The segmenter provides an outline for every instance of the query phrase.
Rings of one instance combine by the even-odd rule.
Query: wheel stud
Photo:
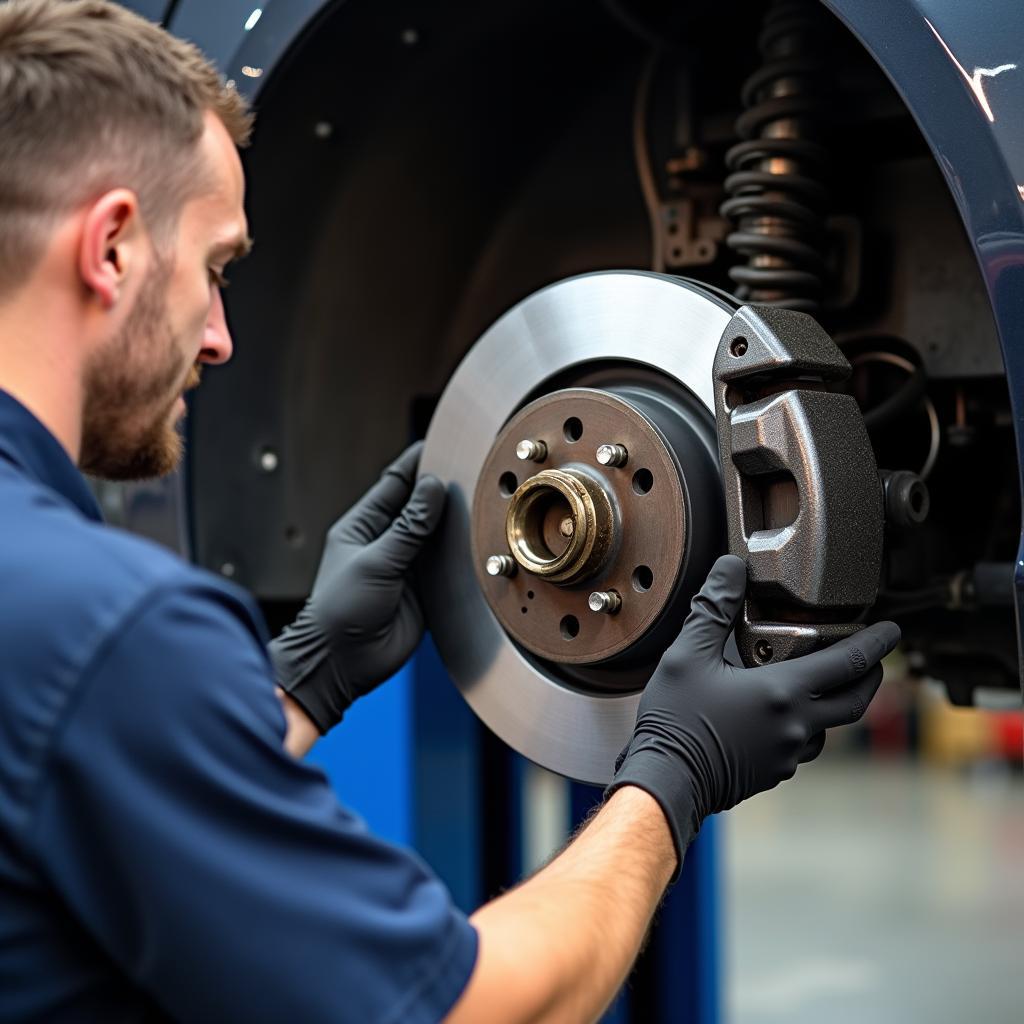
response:
[[[628,456],[627,448],[619,444],[603,444],[597,449],[596,458],[600,465],[610,467],[621,467],[627,462]]]
[[[543,462],[547,457],[548,450],[546,444],[542,441],[524,439],[517,444],[516,449],[517,458],[522,461]]]
[[[613,615],[620,609],[622,602],[620,594],[614,590],[600,591],[591,593],[588,600],[588,606],[592,612]]]
[[[493,555],[487,558],[485,565],[487,574],[493,577],[512,577],[516,571],[516,561],[509,555]]]

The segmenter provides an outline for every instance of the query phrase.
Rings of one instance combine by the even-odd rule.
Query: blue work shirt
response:
[[[462,992],[476,960],[477,934],[427,867],[412,854],[369,835],[361,820],[340,805],[321,772],[284,752],[285,723],[265,649],[266,631],[258,610],[243,591],[139,538],[103,525],[93,495],[60,444],[26,408],[0,391],[0,1021],[299,1021],[414,1022],[440,1020]]]

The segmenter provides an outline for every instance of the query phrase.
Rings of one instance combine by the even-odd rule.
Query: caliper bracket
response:
[[[884,526],[883,495],[873,450],[855,398],[829,389],[850,374],[850,364],[818,323],[807,314],[766,306],[744,306],[732,317],[719,344],[714,365],[715,402],[728,524],[729,551],[745,559],[748,572],[748,594],[737,630],[738,648],[747,666],[783,660],[820,647],[862,628],[857,621],[874,601],[880,581]]]

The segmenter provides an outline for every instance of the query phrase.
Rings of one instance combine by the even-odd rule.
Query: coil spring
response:
[[[776,0],[767,14],[758,45],[766,63],[743,84],[742,101],[745,109],[735,124],[741,141],[727,152],[726,163],[731,172],[723,185],[730,196],[721,206],[721,214],[735,222],[735,229],[726,239],[728,247],[748,261],[729,270],[739,300],[816,312],[827,275],[827,239],[824,218],[829,194],[820,179],[829,157],[821,143],[803,137],[808,128],[819,129],[828,112],[820,44],[824,29],[815,0]]]

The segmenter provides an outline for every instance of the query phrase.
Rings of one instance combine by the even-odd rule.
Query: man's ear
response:
[[[94,294],[104,309],[109,311],[116,305],[126,280],[144,260],[147,234],[143,224],[137,194],[130,189],[120,188],[107,192],[94,201],[86,213],[79,251],[79,270],[83,284]]]

